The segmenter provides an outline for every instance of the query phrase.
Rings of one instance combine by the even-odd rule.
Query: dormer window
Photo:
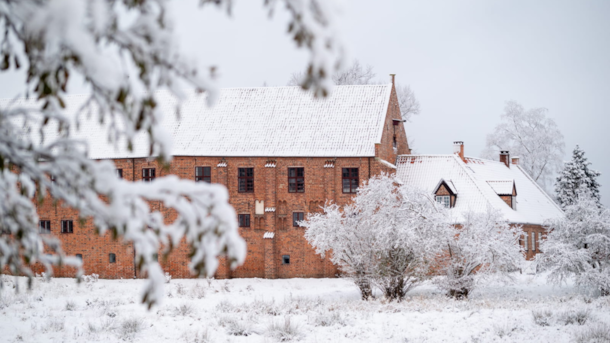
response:
[[[433,193],[435,197],[435,201],[440,204],[446,208],[453,208],[455,205],[457,197],[457,191],[454,184],[451,180],[446,181],[442,178],[434,189]]]
[[[517,209],[517,195],[516,186],[514,180],[488,180],[487,183],[502,200],[511,208],[516,211]]]

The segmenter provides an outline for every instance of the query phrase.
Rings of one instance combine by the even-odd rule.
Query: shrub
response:
[[[583,325],[590,319],[590,310],[579,310],[577,311],[569,311],[561,313],[558,317],[558,320],[561,324],[566,325],[574,324]]]
[[[601,323],[589,327],[582,331],[577,333],[574,337],[574,343],[603,343],[610,342],[610,328],[607,324]]]
[[[186,343],[208,343],[212,342],[208,329],[205,329],[202,333],[196,332],[192,332],[190,333],[184,332],[181,337]]]
[[[196,283],[191,290],[191,297],[199,299],[201,299],[205,297],[205,288],[198,283]]]
[[[76,304],[72,301],[68,300],[66,303],[65,308],[66,311],[74,311],[76,308]]]
[[[300,335],[298,326],[292,323],[290,317],[286,316],[284,319],[284,323],[272,321],[268,328],[267,333],[270,336],[282,342],[292,340],[299,337]]]
[[[135,318],[124,320],[121,324],[119,331],[120,336],[124,339],[132,339],[136,334],[140,332],[143,327],[143,323],[141,319]]]
[[[236,336],[249,336],[252,332],[248,325],[242,322],[230,317],[220,317],[219,320],[219,325],[225,328],[228,334]]]
[[[332,312],[329,314],[323,313],[319,313],[315,316],[313,321],[315,326],[320,326],[327,327],[337,325],[345,326],[346,324],[344,319],[339,312]]]
[[[189,304],[182,304],[174,309],[174,312],[176,315],[185,316],[192,314],[194,311],[193,307]]]
[[[533,319],[535,324],[541,326],[549,326],[551,325],[551,321],[553,314],[552,312],[547,310],[545,311],[538,311],[534,310],[533,312],[532,310]]]

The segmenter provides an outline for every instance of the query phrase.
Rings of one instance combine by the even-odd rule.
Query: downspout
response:
[[[133,257],[134,279],[137,279],[136,258],[135,244],[133,243],[132,242],[133,248]],[[135,182],[135,158],[132,158],[132,182]]]

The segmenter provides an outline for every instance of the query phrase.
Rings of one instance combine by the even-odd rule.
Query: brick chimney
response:
[[[509,151],[507,151],[503,150],[505,151],[500,151],[500,162],[503,162],[506,166],[510,168],[510,158]]]
[[[394,86],[395,80],[395,75],[397,74],[390,74],[391,78],[391,81]]]
[[[511,164],[515,165],[519,165],[519,161],[520,161],[519,157],[512,157],[511,160]]]
[[[464,157],[464,143],[461,141],[454,141],[453,145],[454,147],[454,154],[458,154],[462,161],[466,162],[465,158]]]

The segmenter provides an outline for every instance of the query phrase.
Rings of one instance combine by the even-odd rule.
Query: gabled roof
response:
[[[513,193],[513,189],[517,189],[516,188],[514,180],[488,180],[486,181],[498,195],[512,195]]]
[[[455,221],[459,223],[463,220],[463,213],[467,211],[484,212],[488,206],[499,209],[507,220],[513,223],[542,225],[545,220],[562,216],[563,212],[523,169],[517,165],[511,165],[509,169],[504,163],[495,161],[473,158],[466,158],[466,163],[456,155],[400,155],[397,161],[397,176],[403,183],[419,187],[432,194],[441,179],[450,180],[457,190],[457,199],[454,207],[450,210]],[[500,181],[501,192],[505,191],[506,181],[513,181],[519,192],[517,198],[517,207],[515,211],[501,199],[496,191],[488,181],[495,185],[494,181]],[[507,194],[512,194],[512,190]]]
[[[361,85],[335,86],[327,98],[316,98],[299,87],[271,87],[222,89],[214,107],[206,106],[206,95],[187,91],[188,99],[182,102],[180,109],[181,121],[176,118],[176,99],[168,92],[158,92],[159,107],[164,115],[164,125],[173,137],[173,155],[179,156],[247,156],[280,157],[284,156],[301,157],[375,157],[375,143],[380,143],[393,84],[379,85]],[[135,149],[133,153],[126,151],[124,142],[120,142],[117,150],[108,144],[107,132],[97,124],[97,116],[94,112],[90,119],[82,118],[80,128],[75,134],[76,138],[86,139],[89,143],[89,157],[94,159],[148,157],[147,139],[144,134],[134,140]],[[85,95],[66,96],[68,112],[75,112],[85,100]],[[49,127],[47,137],[52,137],[55,131]],[[6,106],[8,100],[0,101],[0,107]],[[12,105],[25,105],[22,100]]]
[[[435,186],[432,192],[432,193],[436,194],[438,191],[441,185],[446,185],[446,186],[451,194],[452,195],[457,195],[457,191],[450,179],[449,182],[448,182],[441,178],[437,185],[438,186]]]

